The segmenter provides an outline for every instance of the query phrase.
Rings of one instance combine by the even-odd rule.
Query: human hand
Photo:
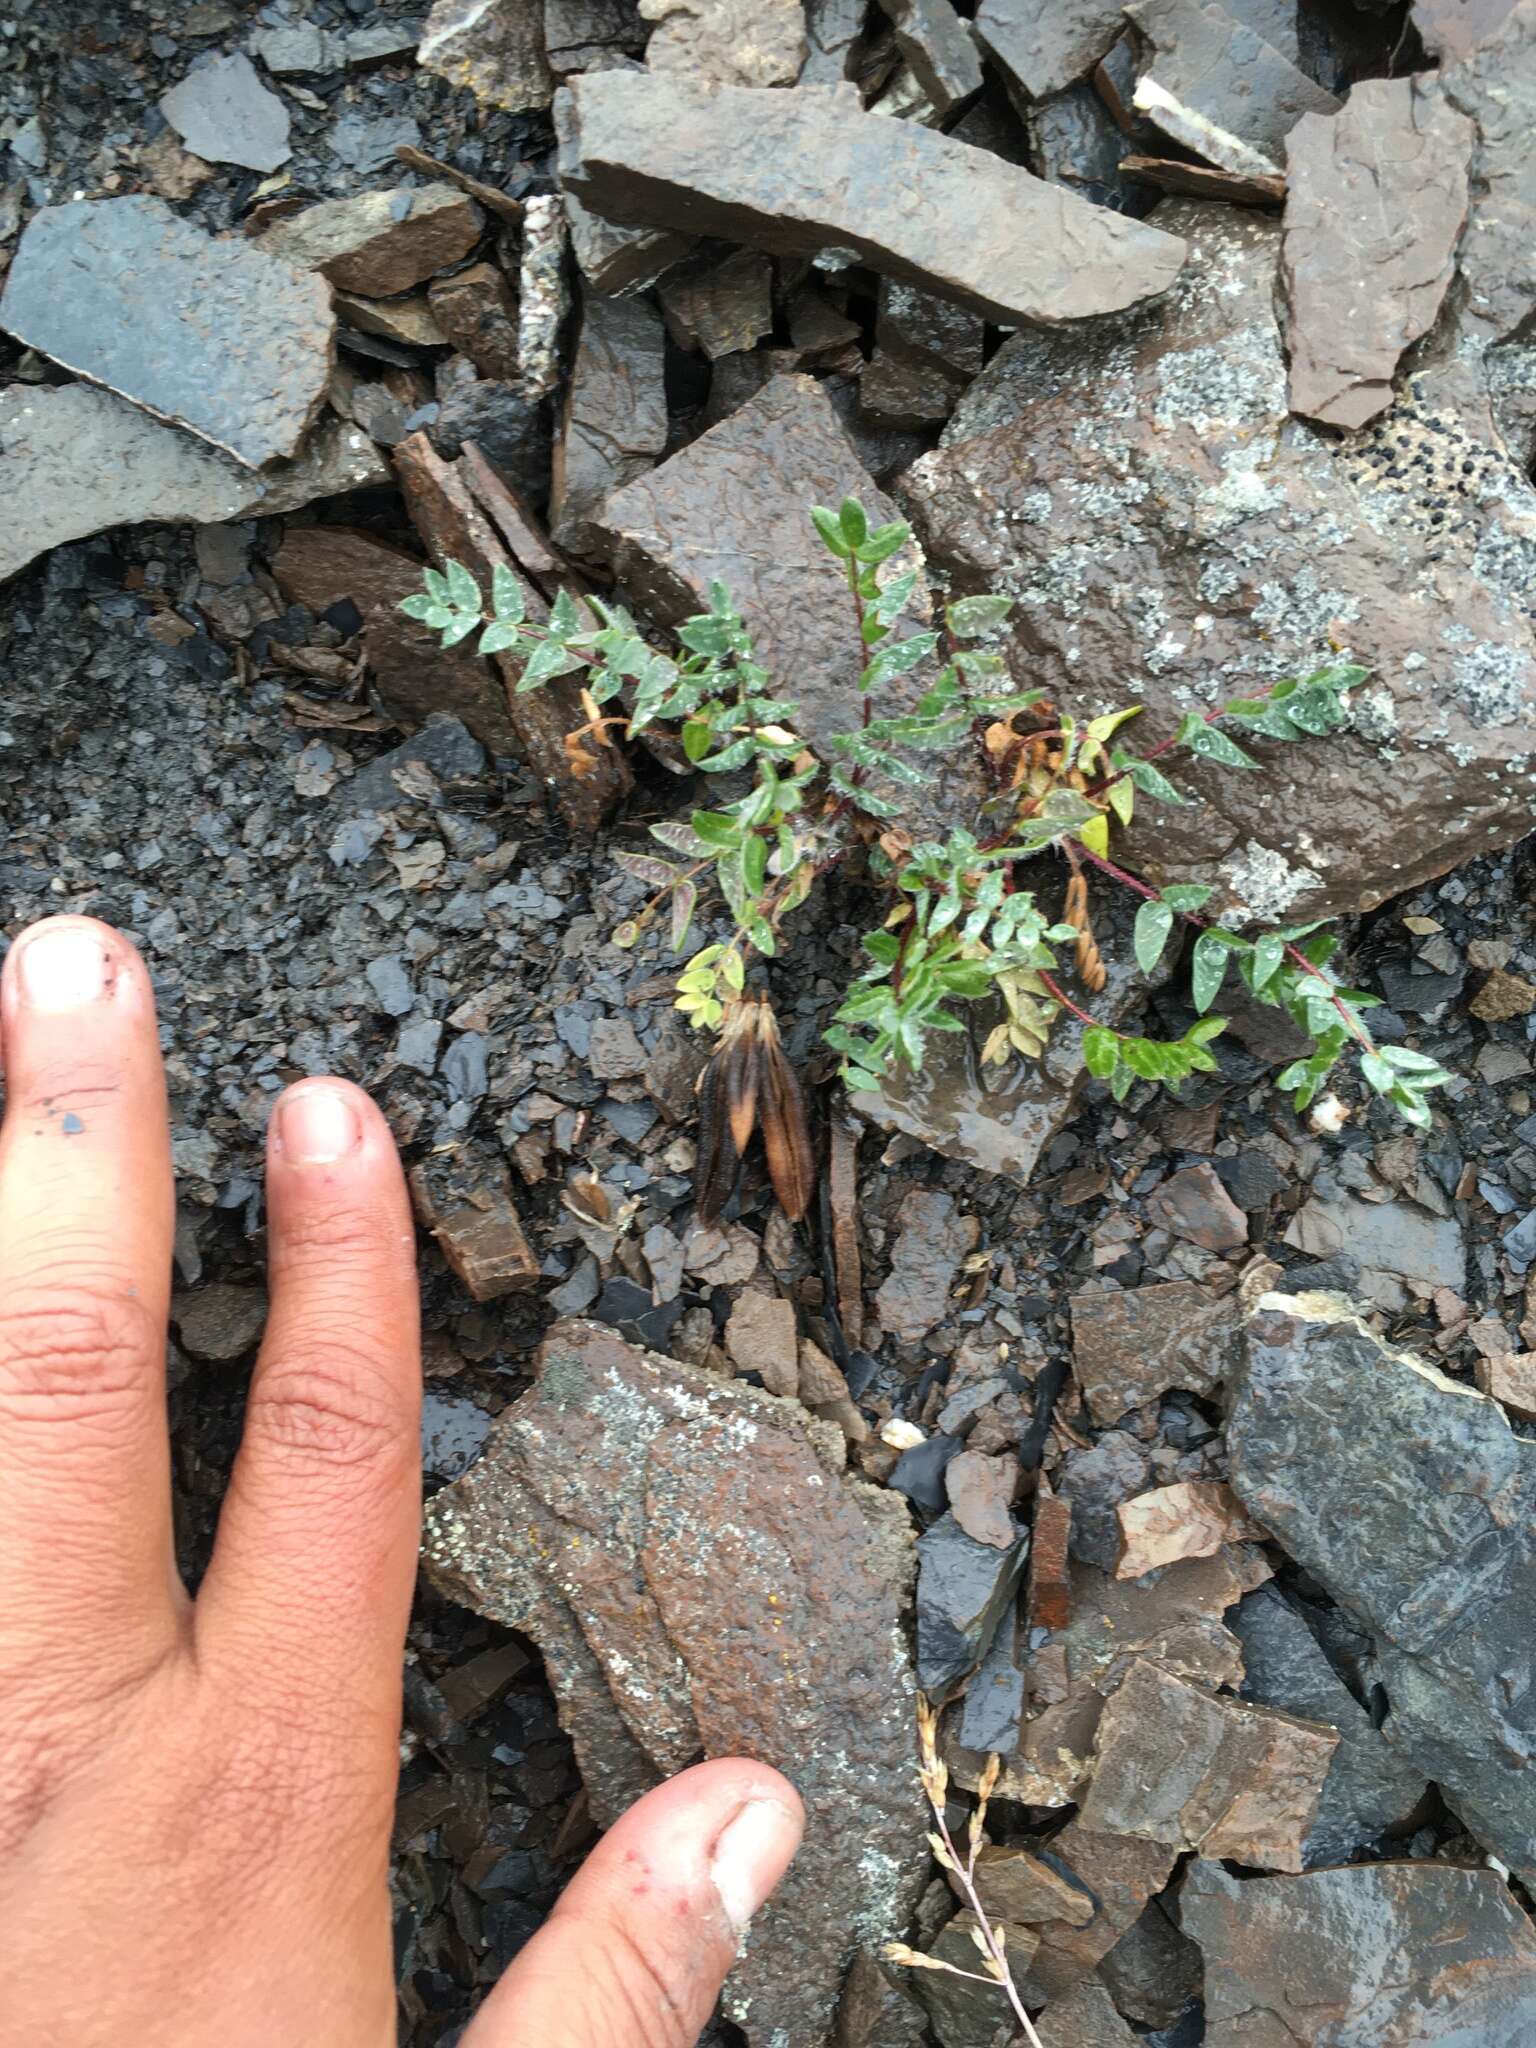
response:
[[[419,1364],[413,1228],[399,1165],[384,1119],[358,1089],[338,1080],[301,1081],[275,1107],[267,1163],[272,1308],[213,1559],[194,1603],[178,1580],[173,1557],[164,1367],[174,1207],[164,1084],[148,975],[133,948],[106,926],[71,916],[23,933],[0,972],[0,1043],[7,1093],[0,1154],[0,2039],[40,2048],[383,2048],[395,2038],[387,1862],[398,1753],[401,1663],[419,1531]],[[707,2018],[745,1921],[782,1875],[799,1840],[800,1801],[777,1772],[746,1760],[717,1760],[684,1773],[640,1802],[607,1836],[471,2024],[466,2048],[687,2048]]]

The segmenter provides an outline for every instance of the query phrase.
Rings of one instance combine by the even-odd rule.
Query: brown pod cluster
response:
[[[746,995],[733,1005],[722,1024],[719,1045],[699,1083],[700,1123],[696,1189],[699,1220],[707,1227],[719,1217],[735,1186],[740,1164],[755,1127],[762,1133],[769,1174],[778,1202],[792,1222],[800,1220],[810,1203],[815,1177],[815,1159],[803,1093],[782,1048],[776,1018],[766,997]]]

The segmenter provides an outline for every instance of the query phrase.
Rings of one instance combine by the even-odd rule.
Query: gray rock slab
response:
[[[1536,0],[1519,0],[1504,19],[1441,76],[1450,106],[1472,118],[1479,132],[1471,170],[1471,217],[1457,257],[1466,300],[1462,316],[1473,338],[1496,339],[1512,336],[1536,305]]]
[[[1536,1564],[1536,1445],[1515,1435],[1498,1404],[1375,1337],[1339,1297],[1265,1295],[1253,1320],[1227,1433],[1232,1485],[1275,1538],[1374,1639],[1374,1674],[1387,1696],[1386,1740],[1436,1784],[1479,1840],[1518,1873],[1536,1874]]]
[[[216,57],[196,67],[159,101],[159,111],[192,153],[209,162],[226,163],[266,173],[276,170],[290,155],[290,118],[285,102],[265,85],[248,57],[240,52]]]
[[[665,451],[669,431],[665,389],[665,339],[661,317],[647,300],[604,297],[595,293],[584,296],[581,323],[554,449],[549,515],[550,530],[557,545],[588,553],[596,538],[590,523],[610,496],[652,469]]]
[[[18,385],[0,393],[0,494],[8,513],[0,527],[0,583],[52,548],[113,527],[148,521],[195,525],[289,511],[321,498],[391,481],[387,461],[369,437],[348,422],[323,421],[296,461],[253,473],[176,428],[163,424],[113,394],[85,384],[45,387]]]
[[[295,266],[319,271],[339,290],[383,298],[406,292],[435,273],[459,262],[477,242],[485,222],[480,208],[451,184],[440,182],[416,188],[400,187],[357,193],[319,203],[273,223],[262,234],[259,246]]]
[[[554,88],[544,37],[544,9],[525,0],[435,0],[424,27],[417,53],[419,65],[488,105],[515,113],[547,106]]]
[[[612,220],[715,235],[787,254],[809,254],[831,245],[853,250],[880,272],[901,276],[1005,324],[1074,322],[1163,292],[1179,273],[1185,248],[1160,230],[1092,206],[997,159],[914,123],[854,111],[834,95],[707,88],[671,78],[608,71],[574,80],[559,175],[581,201]]]
[[[1340,103],[1251,27],[1224,7],[1200,0],[1132,0],[1126,10],[1152,46],[1136,90],[1135,106],[1174,139],[1222,168],[1236,172],[1275,172],[1281,167],[1286,136],[1302,114],[1335,112]]]
[[[1337,116],[1303,115],[1287,137],[1287,188],[1282,273],[1288,309],[1289,391],[1292,410],[1330,425],[1356,429],[1391,404],[1396,367],[1405,349],[1432,327],[1454,273],[1453,255],[1467,213],[1467,166],[1474,139],[1473,123],[1450,106],[1433,78],[1361,80]]]
[[[334,353],[335,322],[324,283],[238,237],[214,238],[153,197],[143,195],[46,207],[33,217],[22,238],[0,298],[0,327],[76,374],[119,393],[158,418],[181,425],[252,468],[294,455],[324,400]]]
[[[1335,1671],[1304,1619],[1274,1584],[1267,1584],[1248,1594],[1226,1623],[1241,1644],[1245,1671],[1243,1696],[1280,1711],[1334,1727],[1340,1736],[1303,1848],[1304,1867],[1352,1862],[1363,1851],[1374,1851],[1384,1833],[1404,1826],[1428,1790],[1425,1775],[1391,1746]]]
[[[1410,375],[1390,412],[1344,444],[1290,416],[1274,295],[1280,223],[1250,210],[1174,200],[1157,215],[1189,241],[1190,259],[1178,284],[1156,307],[1097,323],[1077,336],[1023,333],[1005,344],[970,388],[937,449],[907,471],[902,494],[935,568],[966,590],[1000,589],[1017,600],[1010,647],[1017,673],[1089,716],[1134,696],[1146,707],[1129,734],[1140,751],[1172,733],[1183,713],[1350,656],[1373,671],[1351,698],[1351,723],[1308,762],[1309,746],[1255,745],[1256,771],[1168,763],[1190,803],[1178,809],[1147,801],[1121,843],[1125,864],[1157,881],[1213,882],[1242,917],[1280,922],[1361,910],[1530,830],[1536,775],[1536,493],[1492,424],[1485,357],[1471,349]]]
[[[641,18],[653,26],[646,48],[646,66],[652,73],[673,75],[706,83],[756,89],[794,84],[808,51],[802,0],[638,0]]]
[[[1466,1256],[1461,1227],[1454,1216],[1438,1217],[1406,1200],[1373,1203],[1341,1192],[1326,1193],[1313,1190],[1286,1230],[1286,1242],[1316,1260],[1327,1260],[1347,1251],[1362,1267],[1417,1282],[1426,1287],[1447,1287],[1459,1293],[1466,1285]]]
[[[1411,16],[1428,53],[1447,62],[1462,58],[1499,27],[1512,10],[1516,0],[1413,0]]]
[[[1087,75],[1125,29],[1124,8],[1112,0],[983,0],[976,14],[976,34],[1012,84],[1029,99],[1039,99],[1062,90]]]
[[[949,1510],[919,1539],[917,1596],[917,1678],[922,1690],[935,1700],[945,1696],[980,1663],[1020,1583],[1029,1545],[1023,1532],[1007,1551],[976,1540],[966,1534]]]
[[[984,78],[970,26],[959,18],[949,0],[880,0],[895,30],[897,45],[916,82],[937,114],[944,116],[980,90]]]

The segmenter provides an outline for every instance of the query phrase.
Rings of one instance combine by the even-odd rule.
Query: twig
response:
[[[1054,1000],[1087,1027],[1097,1027],[1097,1020],[1073,1002],[1050,973],[1042,968],[1036,968],[1035,972]]]

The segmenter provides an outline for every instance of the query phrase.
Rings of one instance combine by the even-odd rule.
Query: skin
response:
[[[0,2038],[39,2048],[272,2048],[385,2048],[396,2039],[386,1871],[401,1723],[401,1661],[419,1537],[419,1360],[413,1230],[400,1165],[382,1116],[347,1082],[305,1080],[277,1101],[267,1147],[271,1311],[211,1567],[193,1602],[173,1564],[164,1371],[174,1209],[165,1090],[149,975],[122,936],[86,918],[55,918],[22,933],[0,971],[0,1043],[7,1106],[0,1134],[0,1928]],[[747,1918],[774,1887],[797,1847],[803,1814],[792,1786],[764,1764],[723,1758],[685,1772],[639,1802],[607,1835],[475,2017],[467,2048],[689,2048],[707,2019]]]

